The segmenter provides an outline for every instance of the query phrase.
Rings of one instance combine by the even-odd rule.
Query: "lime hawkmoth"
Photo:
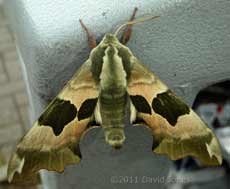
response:
[[[159,154],[164,154],[168,155],[170,159],[174,160],[188,156],[192,156],[200,160],[202,164],[211,165],[219,165],[222,161],[221,150],[217,139],[212,131],[186,103],[166,86],[154,73],[144,66],[125,44],[128,42],[131,34],[131,28],[133,24],[158,17],[150,17],[143,19],[133,20],[137,9],[135,9],[130,21],[119,27],[115,34],[107,33],[98,45],[90,32],[81,20],[80,22],[88,36],[89,44],[92,49],[88,59],[82,65],[53,101],[49,104],[44,112],[34,124],[27,134],[21,139],[9,163],[8,172],[9,182],[13,179],[15,173],[23,179],[29,178],[41,169],[62,172],[67,164],[79,163],[82,158],[79,143],[84,134],[91,129],[95,127],[101,127],[104,131],[105,137],[105,141],[115,149],[121,148],[125,140],[124,126],[127,115],[129,112],[130,123],[134,125],[138,125],[147,127],[151,133],[153,138],[152,151]],[[123,26],[127,26],[120,41],[116,36]]]

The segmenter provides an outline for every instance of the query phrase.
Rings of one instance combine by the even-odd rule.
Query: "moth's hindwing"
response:
[[[8,168],[8,178],[10,182],[13,178],[19,180],[26,179],[33,177],[36,172],[41,169],[46,169],[52,171],[63,172],[65,165],[77,163],[81,160],[81,155],[79,147],[79,140],[88,127],[89,122],[91,122],[93,118],[93,113],[97,103],[98,93],[98,85],[92,77],[91,68],[91,61],[87,60],[81,67],[55,99],[50,103],[45,111],[35,123],[28,133],[23,137],[17,146],[16,151],[11,158]]]
[[[133,65],[128,83],[128,92],[130,96],[131,106],[131,122],[135,123],[136,120],[142,120],[142,124],[148,127],[152,133],[153,137],[153,141],[152,150],[156,153],[169,155],[168,156],[173,160],[179,159],[188,156],[193,156],[199,159],[203,164],[210,165],[219,165],[222,161],[222,157],[219,143],[215,135],[191,108],[183,102],[181,98],[177,96],[149,70],[145,67],[134,57]]]

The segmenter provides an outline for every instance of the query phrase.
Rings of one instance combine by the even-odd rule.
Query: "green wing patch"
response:
[[[173,126],[175,126],[177,122],[178,117],[182,115],[189,114],[190,110],[188,106],[178,97],[174,95],[172,91],[169,90],[165,92],[157,95],[157,97],[153,99],[152,103],[152,107],[154,111],[162,116]]]
[[[78,115],[78,119],[79,121],[86,118],[90,117],[93,113],[95,109],[97,102],[97,98],[91,98],[93,99],[88,99],[83,102],[79,110]]]
[[[142,113],[151,114],[151,107],[150,107],[148,102],[147,101],[143,96],[139,95],[130,95],[131,100],[137,111]]]
[[[38,124],[41,126],[48,126],[52,127],[53,131],[56,136],[61,134],[65,126],[75,118],[77,114],[77,109],[74,105],[69,102],[71,101],[62,100],[64,99],[55,98],[51,103],[46,110],[40,117],[38,120]]]

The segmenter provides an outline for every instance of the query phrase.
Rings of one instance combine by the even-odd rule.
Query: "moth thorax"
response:
[[[122,128],[116,127],[112,127],[110,128],[106,128],[105,131],[105,138],[106,142],[114,148],[117,149],[121,148],[125,140],[124,128],[120,127]]]
[[[105,56],[103,58],[103,63],[102,70],[100,76],[100,87],[103,89],[111,88],[111,86],[115,88],[122,88],[120,87],[126,88],[127,84],[126,77],[126,73],[124,69],[121,57],[118,56],[118,49],[117,51],[116,47],[110,46],[112,47],[108,47],[105,52]]]

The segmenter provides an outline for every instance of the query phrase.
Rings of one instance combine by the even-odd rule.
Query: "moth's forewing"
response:
[[[92,78],[91,67],[91,61],[87,60],[82,66],[53,101],[49,104],[44,112],[35,123],[33,127],[29,131],[20,141],[16,148],[16,152],[12,156],[8,168],[8,178],[10,182],[16,173],[16,179],[21,180],[25,180],[33,177],[38,170],[43,169],[54,171],[62,172],[66,165],[77,163],[81,160],[81,155],[79,145],[80,138],[87,129],[89,125],[90,121],[92,121],[95,107],[96,107],[98,94],[98,86],[96,81]]]
[[[149,70],[135,58],[134,59],[128,85],[128,91],[131,101],[131,122],[135,123],[136,120],[142,120],[142,124],[147,126],[153,134],[153,145],[152,150],[156,153],[169,155],[168,156],[173,160],[179,159],[188,156],[193,156],[199,159],[204,165],[219,165],[222,161],[222,157],[219,143],[216,137],[212,131],[190,107],[184,103],[182,99],[174,94],[174,93]]]

